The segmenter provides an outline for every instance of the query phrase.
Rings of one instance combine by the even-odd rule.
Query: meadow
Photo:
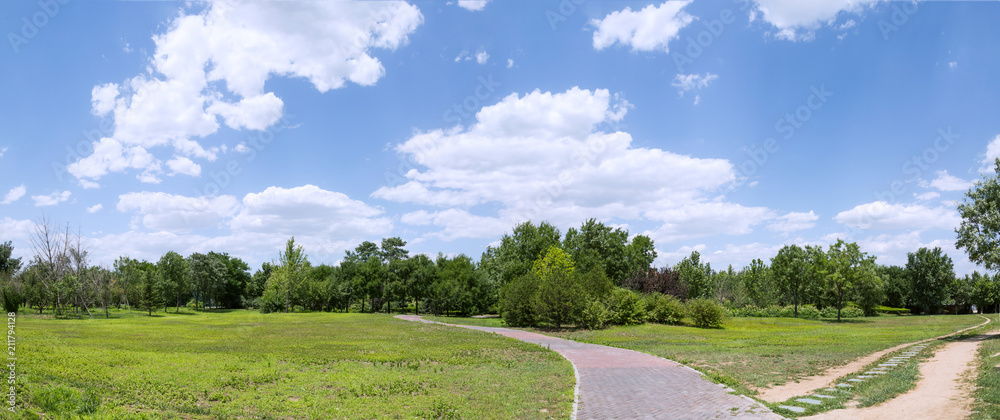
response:
[[[126,312],[111,313],[118,318],[69,320],[20,315],[17,319],[17,415],[3,414],[3,418],[258,418],[567,418],[572,410],[574,379],[572,365],[560,356],[539,346],[476,331],[397,320],[388,315],[313,313],[271,314],[240,310],[229,312],[186,312],[148,317]]]

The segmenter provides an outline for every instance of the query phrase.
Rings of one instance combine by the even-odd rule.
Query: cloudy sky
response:
[[[5,2],[0,22],[5,41],[0,55],[0,240],[14,240],[19,255],[27,255],[33,223],[43,216],[84,234],[97,263],[108,264],[118,255],[155,259],[164,252],[226,251],[256,264],[274,258],[283,242],[293,234],[314,261],[334,263],[361,241],[401,235],[415,252],[478,255],[518,222],[547,220],[564,230],[591,217],[653,237],[663,266],[697,249],[717,267],[773,256],[784,243],[825,244],[840,238],[856,241],[885,264],[905,264],[906,253],[923,246],[940,246],[954,258],[959,274],[975,269],[954,246],[955,203],[1000,153],[997,93],[1000,89],[1000,4],[980,2],[792,1],[770,0],[638,2],[565,0],[548,2],[502,1],[413,2],[295,1],[132,2],[47,0]]]

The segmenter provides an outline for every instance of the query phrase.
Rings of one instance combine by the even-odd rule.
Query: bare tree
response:
[[[60,284],[64,279],[70,267],[70,257],[68,251],[70,247],[70,232],[68,226],[64,232],[57,231],[51,221],[43,216],[36,224],[30,240],[34,253],[34,263],[38,270],[38,279],[46,290],[54,296],[56,314],[60,316],[65,295]]]
[[[90,300],[94,290],[91,275],[92,274],[88,268],[89,260],[89,251],[86,247],[82,237],[78,231],[72,238],[67,237],[68,245],[68,252],[71,259],[73,274],[76,278],[76,286],[74,291],[76,304],[78,308],[82,306],[89,316],[93,316],[89,309],[88,301]]]

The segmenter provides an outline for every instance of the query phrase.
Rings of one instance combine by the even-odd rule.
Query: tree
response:
[[[163,281],[163,287],[169,297],[172,297],[176,304],[176,311],[179,312],[182,298],[188,294],[190,288],[187,283],[188,273],[187,261],[179,254],[173,251],[168,251],[158,261],[157,266]]]
[[[22,286],[15,276],[19,272],[21,265],[21,259],[12,257],[14,247],[10,241],[0,244],[0,293],[5,312],[16,312],[24,299]]]
[[[713,293],[711,285],[711,269],[709,265],[701,263],[699,251],[692,251],[691,255],[678,262],[674,269],[679,272],[681,280],[685,283],[687,290],[687,298],[692,299],[712,297]]]
[[[617,285],[622,284],[625,279],[634,274],[643,272],[649,269],[656,255],[652,239],[643,235],[637,235],[630,243],[628,231],[620,228],[613,228],[593,219],[589,219],[581,225],[580,229],[571,228],[567,231],[561,247],[571,256],[578,271],[589,272],[599,268]]]
[[[580,285],[574,280],[574,262],[566,252],[556,246],[552,246],[533,264],[532,273],[539,280],[538,291],[538,313],[540,318],[558,328],[565,324],[574,323],[578,320],[586,302],[586,294]]]
[[[910,289],[914,304],[923,308],[925,313],[931,314],[931,308],[936,308],[947,298],[948,286],[954,278],[953,264],[951,259],[938,247],[931,249],[924,247],[913,253],[908,253],[905,270],[911,286]]]
[[[279,254],[278,270],[284,278],[277,283],[281,288],[279,289],[284,298],[284,311],[288,312],[293,309],[294,299],[297,295],[299,288],[305,277],[309,266],[308,259],[302,246],[296,246],[294,240],[294,236],[286,242],[285,250]]]
[[[879,266],[877,269],[884,282],[885,305],[896,308],[905,308],[910,306],[910,285],[903,267],[895,266]]]
[[[536,226],[529,221],[514,227],[510,235],[504,234],[497,247],[487,247],[480,260],[480,266],[491,286],[491,290],[493,294],[509,281],[530,273],[534,261],[546,250],[552,246],[559,246],[561,242],[561,234],[557,228],[546,222],[542,222]]]
[[[994,174],[987,174],[966,192],[964,200],[958,207],[958,211],[963,220],[956,230],[957,237],[956,248],[963,249],[967,252],[970,261],[985,266],[987,270],[995,270],[1000,269],[1000,180],[998,176],[1000,172],[1000,158],[996,158],[995,163]]]
[[[36,224],[30,239],[34,253],[32,264],[36,267],[35,274],[39,283],[45,290],[43,294],[51,296],[54,300],[54,305],[57,316],[61,315],[63,301],[66,297],[60,283],[64,281],[70,268],[70,258],[69,254],[70,242],[70,236],[68,226],[64,232],[57,231],[49,220],[43,217]]]
[[[206,308],[208,303],[216,306],[216,298],[223,289],[227,274],[227,268],[224,262],[214,255],[198,253],[194,253],[188,257],[188,273],[190,277],[188,283],[192,290],[195,297],[196,307],[198,302],[201,302],[202,309]]]
[[[807,256],[806,251],[796,245],[793,244],[784,246],[771,261],[771,268],[779,288],[783,294],[791,298],[793,305],[794,316],[798,317],[798,308],[801,296],[809,281],[809,267],[806,260]]]
[[[745,267],[738,275],[741,280],[748,299],[755,305],[761,307],[765,307],[776,304],[778,300],[776,295],[778,287],[774,284],[772,272],[769,267],[760,259],[754,259],[749,266]]]
[[[415,308],[414,313],[419,314],[419,303],[428,297],[430,288],[437,274],[436,265],[425,255],[419,254],[407,260],[410,267],[406,285],[407,289],[407,295],[414,300]]]
[[[209,256],[213,257],[220,261],[225,268],[225,274],[220,283],[216,301],[216,305],[229,309],[239,308],[243,307],[244,298],[247,296],[247,289],[251,279],[249,272],[249,265],[240,258],[230,256],[228,253],[223,253],[209,252]]]
[[[150,263],[144,261],[138,265],[137,277],[139,284],[138,292],[139,294],[139,302],[140,308],[147,310],[149,316],[152,316],[152,311],[163,305],[163,289],[160,275],[156,270],[155,266]]]
[[[847,243],[839,238],[835,244],[830,245],[824,267],[826,284],[835,299],[835,304],[838,310],[836,320],[841,321],[841,313],[845,303],[845,299],[853,293],[854,289],[860,285],[868,284],[864,287],[877,290],[881,281],[876,279],[874,258],[861,251],[857,243]],[[872,297],[877,299],[877,294]]]

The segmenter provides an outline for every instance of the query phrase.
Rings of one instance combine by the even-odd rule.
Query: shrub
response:
[[[580,327],[588,329],[600,329],[606,326],[609,316],[609,312],[605,304],[600,301],[592,300],[586,304],[581,314],[579,322]]]
[[[906,308],[896,308],[885,306],[878,306],[874,308],[876,312],[882,314],[906,315],[910,314],[910,309]]]
[[[614,288],[614,284],[607,276],[603,270],[599,268],[595,268],[589,272],[578,275],[578,282],[591,300],[605,300]]]
[[[856,318],[865,316],[863,310],[855,306],[845,306],[841,311],[841,318]],[[837,318],[837,308],[832,306],[828,306],[821,311],[821,318]]]
[[[272,287],[268,287],[261,298],[261,307],[260,309],[261,313],[283,312],[286,309],[285,304],[285,296],[283,296],[277,288]]]
[[[652,268],[642,273],[636,274],[624,280],[623,286],[629,289],[645,293],[651,293],[656,292],[680,298],[687,296],[687,285],[680,278],[679,272],[668,267],[664,267],[659,269]]]
[[[635,325],[642,324],[645,320],[646,316],[641,295],[633,291],[620,288],[616,288],[610,295],[608,299],[609,319],[609,323],[617,325]]]
[[[17,311],[23,300],[21,294],[13,284],[5,284],[0,287],[0,293],[5,313],[6,312],[11,313]]]
[[[536,313],[537,283],[536,277],[529,274],[517,278],[504,285],[500,292],[499,308],[501,317],[506,325],[517,327],[525,327],[537,325],[538,318]]]
[[[820,310],[813,305],[804,305],[799,308],[798,318],[807,319],[816,319],[820,318]]]
[[[718,303],[713,300],[701,298],[692,300],[687,303],[687,309],[688,315],[696,326],[702,328],[720,328],[725,318],[725,313],[722,307]]]
[[[681,323],[685,315],[685,309],[682,303],[675,297],[658,293],[654,293],[647,295],[644,299],[645,309],[648,321],[664,324],[677,325]]]

